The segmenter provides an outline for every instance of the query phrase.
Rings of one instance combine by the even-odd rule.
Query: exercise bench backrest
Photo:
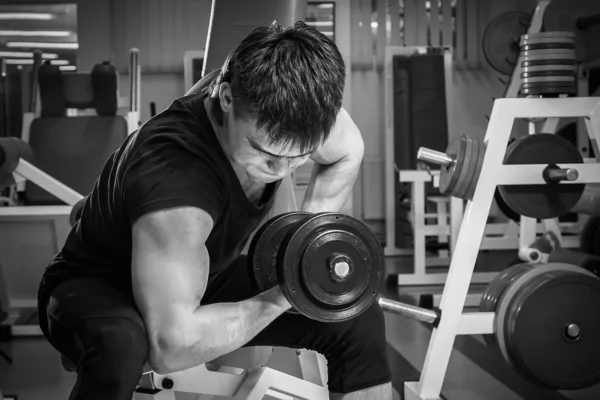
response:
[[[91,72],[63,73],[56,67],[48,64],[41,66],[39,74],[39,85],[41,104],[41,116],[32,122],[29,137],[29,142],[34,154],[33,164],[56,179],[83,195],[89,194],[106,161],[128,136],[127,120],[117,114],[118,93],[117,86],[118,75],[110,63],[97,64]],[[36,185],[28,182],[26,187],[25,202],[29,205],[58,205],[63,203]],[[73,117],[67,116],[67,109],[94,109],[96,115],[77,116]]]

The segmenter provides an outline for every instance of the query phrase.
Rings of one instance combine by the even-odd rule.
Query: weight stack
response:
[[[521,93],[528,96],[555,97],[559,95],[576,95],[576,62],[575,35],[571,32],[542,32],[522,35],[520,42],[520,49],[522,57],[521,65],[522,69],[521,76]]]

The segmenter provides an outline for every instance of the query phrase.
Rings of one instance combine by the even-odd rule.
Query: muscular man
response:
[[[259,293],[245,258],[239,256],[249,237],[270,211],[281,179],[310,158],[317,163],[302,208],[310,212],[339,211],[351,192],[364,152],[360,133],[341,106],[345,76],[344,62],[334,43],[317,31],[301,23],[285,29],[275,24],[256,29],[233,50],[221,69],[206,75],[193,93],[179,99],[129,137],[108,160],[64,246],[46,270],[39,292],[40,325],[51,344],[77,365],[78,378],[70,399],[130,399],[147,361],[158,374],[170,373],[205,363],[242,346],[263,345],[313,349],[328,359],[328,386],[333,398],[359,399],[392,399],[383,315],[377,303],[354,320],[338,323],[321,323],[296,314],[284,313],[291,307],[278,287]]]

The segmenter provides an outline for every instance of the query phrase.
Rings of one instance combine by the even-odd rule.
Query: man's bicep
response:
[[[184,207],[148,213],[134,223],[132,230],[132,281],[135,300],[151,336],[160,335],[163,326],[172,326],[187,315],[194,312],[199,305],[205,290],[209,269],[209,256],[205,244],[213,226],[213,221],[209,214],[202,209],[191,207]]]

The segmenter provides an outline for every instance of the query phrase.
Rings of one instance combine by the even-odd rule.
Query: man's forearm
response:
[[[189,318],[189,319],[173,333],[181,338],[176,346],[171,345],[166,349],[156,351],[151,357],[159,367],[159,373],[165,373],[174,372],[190,368],[212,360],[239,348],[248,342],[288,308],[276,299],[277,295],[271,290],[246,300],[235,303],[220,303],[201,306]]]
[[[330,211],[335,212],[340,211],[346,201],[351,194],[360,169],[361,159],[357,158],[349,158],[330,165],[324,165],[315,163],[312,173],[311,179],[306,192],[302,206],[302,210],[315,213],[317,212]]]

